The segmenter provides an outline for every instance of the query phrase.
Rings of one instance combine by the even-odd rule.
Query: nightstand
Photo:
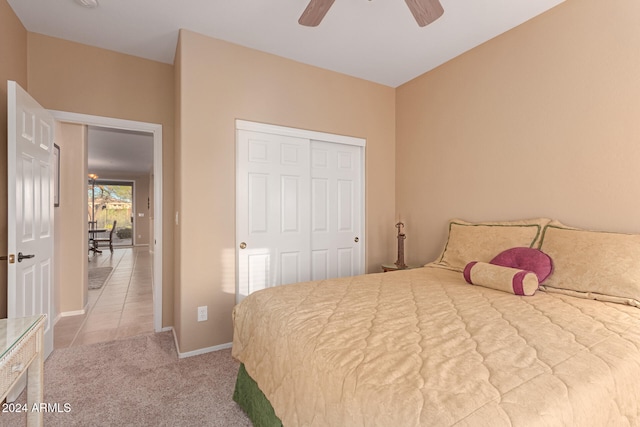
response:
[[[407,267],[403,269],[399,269],[396,265],[392,263],[393,264],[383,264],[382,267],[383,272],[395,271],[413,269],[413,268],[417,268],[420,266],[407,266]]]

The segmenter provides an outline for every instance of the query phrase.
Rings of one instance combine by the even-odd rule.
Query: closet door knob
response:
[[[247,245],[245,242],[241,242],[239,246],[241,250],[242,249],[244,249],[248,246]]]
[[[359,241],[359,237],[355,237],[354,240],[354,242],[358,243]]]

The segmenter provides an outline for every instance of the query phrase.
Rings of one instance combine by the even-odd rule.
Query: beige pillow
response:
[[[640,235],[582,230],[565,226],[555,221],[544,228],[541,249],[554,260],[554,272],[541,288],[548,291],[561,290],[566,294],[592,299],[620,302],[636,306],[640,305]]]
[[[514,247],[522,247],[539,248],[539,243],[543,227],[551,221],[545,217],[536,219],[499,222],[489,222],[473,223],[458,219],[451,220],[449,224],[449,231],[446,245],[441,255],[434,263],[438,266],[462,272],[467,264],[472,261],[488,262],[501,252]]]

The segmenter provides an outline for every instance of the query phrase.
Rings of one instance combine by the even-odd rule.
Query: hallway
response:
[[[54,337],[54,348],[64,348],[113,340],[153,332],[152,258],[147,246],[130,248],[115,249],[113,255],[107,249],[101,254],[89,256],[89,268],[112,266],[114,268],[101,289],[88,290],[88,306],[86,314],[61,318],[55,326]]]

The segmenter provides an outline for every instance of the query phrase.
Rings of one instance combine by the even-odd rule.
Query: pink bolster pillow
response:
[[[468,283],[523,296],[534,295],[539,286],[538,277],[534,272],[482,262],[476,262],[474,261],[467,264],[463,272],[464,278]]]

